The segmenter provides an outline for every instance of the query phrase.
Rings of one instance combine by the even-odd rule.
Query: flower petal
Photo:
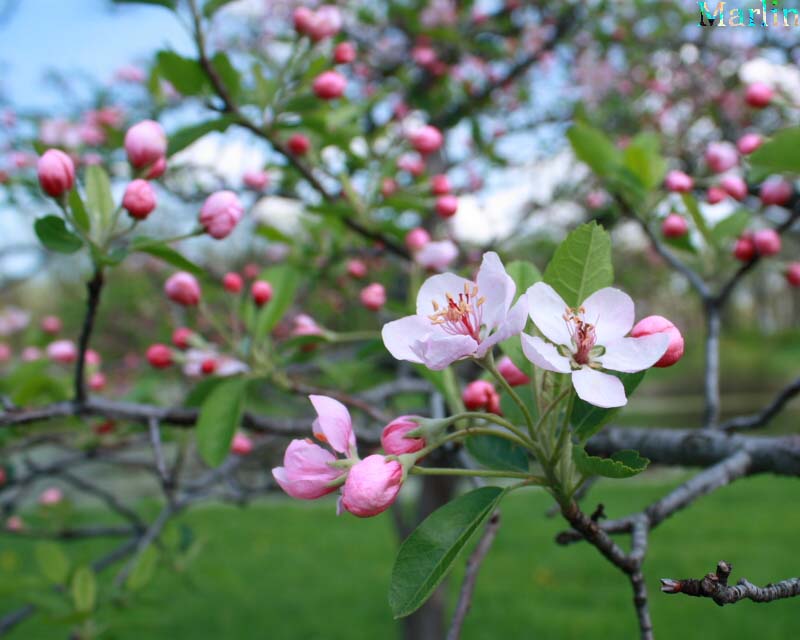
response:
[[[426,367],[432,370],[440,370],[444,369],[455,361],[475,354],[478,344],[472,337],[460,335],[448,335],[443,332],[435,332],[412,344],[411,348]]]
[[[629,333],[633,325],[635,316],[633,300],[624,292],[615,288],[607,287],[597,291],[588,297],[581,305],[585,310],[584,318],[595,326],[595,332],[597,339],[597,344],[604,345],[608,342],[622,337]]]
[[[542,282],[537,282],[529,288],[526,293],[530,317],[544,336],[557,345],[571,345],[571,337],[566,322],[563,317],[568,306],[552,287]]]
[[[526,295],[523,294],[494,332],[482,341],[476,352],[476,357],[482,357],[495,345],[523,331],[528,318],[528,307]]]
[[[549,371],[564,373],[568,373],[572,370],[568,359],[560,354],[555,346],[546,342],[538,337],[533,337],[523,333],[521,336],[522,348],[523,352],[527,359],[539,367]]]
[[[348,409],[339,401],[331,397],[319,395],[310,395],[309,398],[319,418],[314,422],[313,429],[314,435],[326,442],[337,452],[349,455],[355,452],[356,444],[355,435],[352,429],[352,421]]]
[[[382,338],[385,346],[395,359],[419,363],[423,362],[411,348],[411,345],[427,336],[431,331],[433,327],[429,319],[415,315],[406,317],[387,323],[382,330]]]
[[[451,273],[444,273],[429,277],[422,285],[418,293],[416,310],[418,316],[427,317],[434,313],[433,301],[441,308],[446,304],[448,294],[455,297],[465,292],[465,285],[470,293],[475,284],[469,280]]]
[[[482,263],[477,275],[476,281],[479,291],[478,295],[486,299],[481,308],[482,314],[482,321],[488,330],[497,327],[502,323],[509,311],[516,291],[516,286],[513,279],[508,275],[498,255],[494,252],[488,252],[484,254]]]
[[[572,373],[572,382],[578,396],[583,400],[598,407],[609,408],[624,406],[627,402],[624,387],[621,381],[612,375],[595,370],[588,367],[583,367]]]
[[[605,344],[606,352],[598,359],[602,364],[604,368],[624,372],[636,372],[652,367],[664,354],[669,344],[670,337],[664,333],[658,333],[638,338],[624,337]]]

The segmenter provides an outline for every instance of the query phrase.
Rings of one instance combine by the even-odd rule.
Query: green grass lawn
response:
[[[133,607],[121,609],[107,606],[101,620],[112,624],[108,637],[123,640],[195,638],[323,640],[397,637],[397,627],[388,610],[386,593],[396,545],[390,516],[366,520],[334,515],[334,502],[300,503],[276,498],[244,509],[213,505],[190,512],[181,520],[207,543],[202,554],[185,574],[161,569]],[[742,481],[707,498],[663,524],[653,536],[646,566],[653,615],[658,638],[788,638],[800,635],[800,599],[760,605],[746,602],[721,609],[708,600],[660,594],[658,577],[700,577],[723,558],[734,564],[734,578],[744,576],[758,584],[800,574],[798,480],[765,477]],[[493,549],[484,566],[463,637],[469,640],[496,639],[637,638],[628,582],[593,549],[584,544],[565,548],[554,546],[553,537],[562,527],[561,521],[542,517],[550,502],[545,494],[535,490],[513,494],[503,505],[503,523]],[[599,483],[587,504],[603,502],[610,517],[620,516],[663,494],[683,476],[653,473],[637,481]],[[35,572],[31,543],[0,536],[0,584],[15,580],[20,570]],[[9,635],[16,640],[64,639],[66,631],[38,616]],[[103,547],[96,543],[72,543],[65,548],[73,559],[95,556]],[[16,604],[5,597],[0,613]],[[450,583],[454,603],[457,584]]]

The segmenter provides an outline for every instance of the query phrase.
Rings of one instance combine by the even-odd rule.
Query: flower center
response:
[[[445,294],[447,300],[443,308],[436,301],[432,301],[434,313],[428,317],[434,325],[438,325],[446,332],[453,335],[466,335],[471,337],[477,342],[481,341],[480,332],[482,313],[482,306],[485,301],[485,297],[478,297],[478,287],[473,284],[471,290],[469,285],[465,283],[463,293],[459,293],[457,297],[449,293]]]
[[[567,308],[563,317],[567,325],[571,338],[573,348],[572,355],[572,359],[577,366],[591,365],[592,356],[601,355],[595,351],[596,337],[595,326],[584,319],[585,310],[581,307],[575,309]]]

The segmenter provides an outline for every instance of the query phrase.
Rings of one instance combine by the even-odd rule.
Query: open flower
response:
[[[633,373],[652,367],[664,354],[669,344],[669,337],[661,333],[638,338],[626,337],[634,323],[634,303],[628,295],[615,288],[604,288],[592,294],[577,309],[570,308],[552,287],[540,282],[529,288],[527,294],[530,315],[539,330],[549,341],[523,334],[522,346],[525,356],[536,365],[548,371],[571,374],[573,387],[581,399],[594,405],[606,408],[624,406],[627,400],[622,382],[617,377],[600,371],[604,369]]]
[[[388,323],[383,327],[382,335],[385,346],[395,358],[423,364],[433,370],[442,370],[457,360],[469,357],[482,358],[496,344],[522,331],[526,322],[527,305],[524,294],[512,308],[516,287],[513,280],[506,272],[496,252],[485,253],[475,282],[450,273],[438,274],[427,279],[420,289],[417,297],[416,314]]]

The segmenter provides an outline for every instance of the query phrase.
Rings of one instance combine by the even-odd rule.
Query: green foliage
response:
[[[613,283],[613,268],[611,258],[611,242],[609,234],[594,221],[580,226],[570,233],[557,249],[544,274],[544,281],[555,289],[569,306],[577,307],[592,293]]]
[[[93,228],[99,231],[104,231],[108,229],[115,206],[108,174],[100,165],[92,165],[87,168],[85,177],[86,199],[86,204]]]
[[[724,249],[731,239],[738,237],[745,230],[749,224],[751,219],[751,215],[748,211],[741,209],[720,220],[711,230],[711,236],[716,246],[721,249]]]
[[[132,591],[136,591],[140,590],[148,584],[153,578],[157,564],[158,558],[158,550],[152,545],[146,548],[138,557],[134,566],[126,581],[126,587]]]
[[[584,162],[600,177],[607,177],[616,172],[623,162],[619,151],[603,132],[579,121],[572,126],[566,134],[577,157]]]
[[[224,132],[233,122],[232,118],[228,116],[223,116],[214,119],[180,129],[173,133],[169,137],[168,148],[167,153],[168,157],[173,155],[184,149],[205,135],[212,132]]]
[[[525,449],[507,439],[491,435],[476,435],[467,438],[465,444],[467,450],[474,459],[481,465],[490,469],[518,471],[526,472],[529,470],[528,457]]]
[[[77,186],[70,191],[68,198],[68,204],[74,220],[78,228],[85,233],[90,231],[91,223],[87,212],[77,188]]]
[[[613,408],[601,408],[584,401],[576,397],[571,414],[571,422],[573,431],[583,443],[596,433],[621,410],[621,407]],[[646,371],[641,371],[636,373],[609,372],[610,375],[614,375],[622,381],[628,399],[645,377]]]
[[[667,167],[667,162],[661,155],[659,137],[650,133],[640,133],[632,140],[623,152],[624,164],[639,181],[644,188],[650,190],[659,186],[663,180]]]
[[[775,173],[781,173],[785,172],[795,174],[800,173],[800,156],[797,151],[800,146],[800,127],[791,127],[778,132],[765,142],[754,152],[748,157],[751,168],[760,177]]]
[[[524,293],[531,285],[542,280],[542,276],[537,267],[528,261],[517,260],[506,265],[506,270],[509,275],[514,281],[517,287],[515,299]]]
[[[202,458],[209,466],[216,467],[225,459],[229,452],[232,439],[239,424],[243,412],[247,380],[242,377],[233,377],[217,385],[208,395],[202,405],[197,425],[196,434],[198,450]]]
[[[39,569],[48,581],[54,584],[59,585],[65,584],[69,576],[70,568],[69,560],[64,553],[59,545],[52,542],[40,542],[35,547],[35,555]]]
[[[217,11],[226,5],[234,1],[235,0],[207,0],[203,7],[202,12],[204,17],[209,18],[213,16]]]
[[[111,0],[115,4],[140,4],[161,6],[174,11],[177,7],[179,0]]]
[[[681,195],[684,205],[692,218],[697,228],[700,232],[707,244],[713,245],[713,238],[706,222],[700,210],[697,202],[693,195],[689,193],[683,193]]]
[[[204,269],[188,259],[168,245],[161,243],[157,243],[153,244],[153,240],[146,237],[137,237],[132,243],[130,249],[136,252],[146,253],[178,268],[192,273],[199,276],[205,273]]]
[[[414,612],[426,601],[452,568],[454,562],[476,530],[490,515],[506,491],[497,487],[483,487],[462,495],[441,507],[425,519],[401,545],[393,568],[389,596],[389,603],[395,618],[404,617]]]
[[[221,51],[212,56],[211,63],[226,89],[231,99],[236,100],[239,98],[241,91],[241,78],[238,72],[233,65],[226,53]]]
[[[186,96],[193,96],[201,94],[209,89],[208,80],[199,62],[194,59],[184,57],[173,51],[165,50],[159,52],[156,56],[159,74],[174,86],[177,91]]]
[[[82,248],[83,244],[81,238],[68,229],[63,219],[54,215],[49,215],[35,220],[34,227],[35,233],[44,247],[51,251],[61,253],[69,254],[74,253]]]
[[[255,318],[254,339],[259,341],[266,337],[286,313],[294,300],[302,275],[291,265],[286,264],[268,268],[261,275],[262,279],[266,280],[272,284],[273,290],[273,298],[259,310]]]
[[[649,463],[649,459],[642,457],[635,450],[622,450],[613,454],[608,458],[602,458],[588,455],[582,448],[576,447],[573,451],[573,459],[579,471],[588,476],[593,475],[619,479],[631,477],[640,473],[645,470]]]
[[[87,566],[81,566],[75,572],[72,578],[70,590],[74,607],[77,612],[82,613],[86,613],[91,612],[94,608],[96,603],[97,587],[95,575],[91,568]]]

